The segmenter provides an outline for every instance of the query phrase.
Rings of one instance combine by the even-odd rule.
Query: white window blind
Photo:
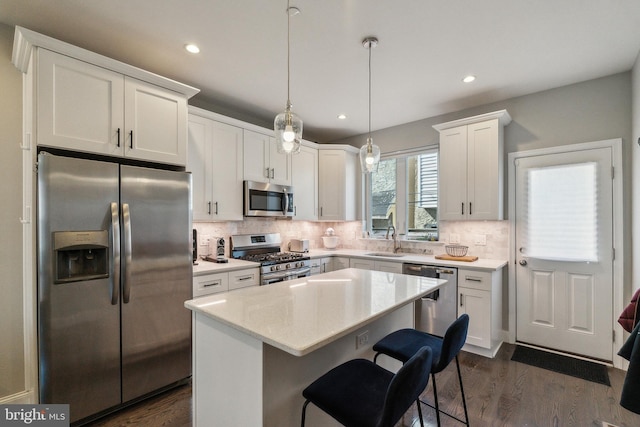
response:
[[[550,260],[584,262],[594,262],[598,260],[597,243],[598,239],[597,218],[597,166],[595,162],[583,163],[530,169],[527,175],[527,209],[526,246],[525,255],[534,258]]]

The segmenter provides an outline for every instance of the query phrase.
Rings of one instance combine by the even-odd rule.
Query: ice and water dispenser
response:
[[[55,267],[55,283],[58,284],[96,279],[109,277],[109,241],[108,231],[104,230],[97,231],[75,231],[53,232],[53,240],[56,266]]]

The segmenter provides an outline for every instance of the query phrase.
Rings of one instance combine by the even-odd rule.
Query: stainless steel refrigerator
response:
[[[59,156],[43,152],[38,155],[38,309],[39,391],[41,403],[69,403],[71,422],[83,420],[184,380],[191,375],[191,314],[182,304],[192,296],[191,211],[190,194],[191,176],[186,173]]]

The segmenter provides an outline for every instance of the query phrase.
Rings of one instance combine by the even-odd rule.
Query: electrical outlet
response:
[[[208,245],[211,238],[211,236],[209,235],[201,235],[200,238],[200,246],[204,246]]]
[[[365,346],[369,341],[369,331],[367,330],[356,336],[356,349],[358,349]]]
[[[451,233],[449,237],[449,239],[450,243],[459,244],[460,242],[460,235],[458,234]]]
[[[424,250],[424,254],[427,255],[433,255],[433,249],[429,248],[425,249]]]
[[[475,236],[475,244],[481,246],[486,246],[487,242],[486,235],[482,234]]]

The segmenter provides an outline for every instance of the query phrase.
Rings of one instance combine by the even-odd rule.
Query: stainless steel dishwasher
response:
[[[442,279],[448,281],[442,287],[415,302],[415,315],[416,329],[438,336],[442,337],[447,329],[457,318],[457,268],[405,263],[403,265],[403,274]]]

